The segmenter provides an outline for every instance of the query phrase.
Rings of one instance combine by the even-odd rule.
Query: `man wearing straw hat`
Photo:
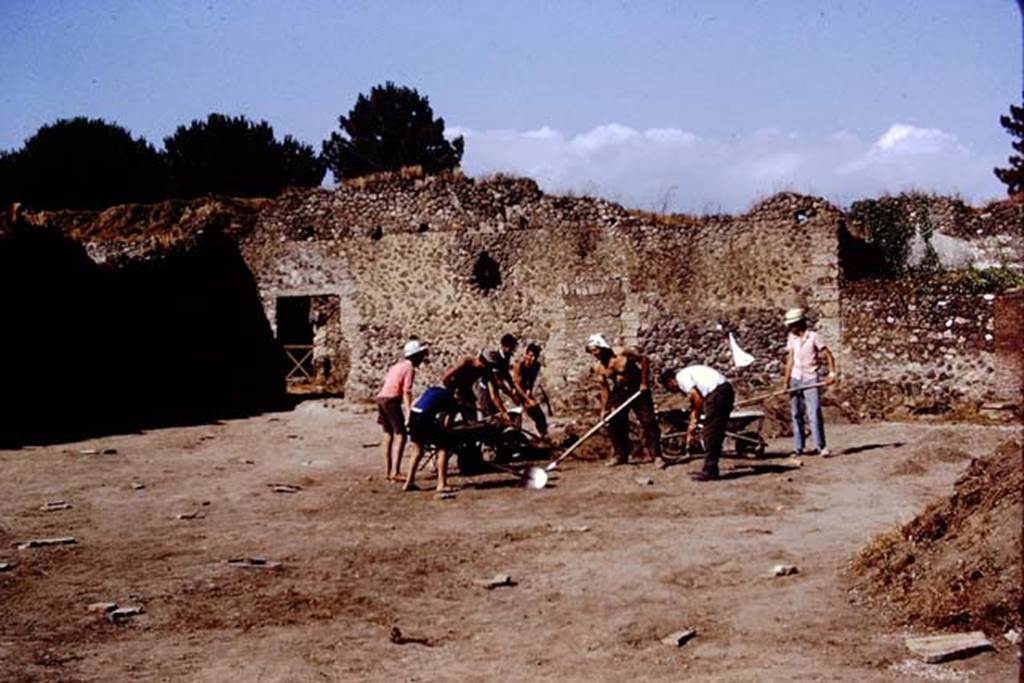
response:
[[[803,308],[792,308],[786,312],[784,320],[788,330],[787,353],[783,377],[789,392],[794,441],[793,457],[804,454],[805,440],[804,432],[805,420],[810,422],[810,429],[817,453],[824,457],[832,456],[826,444],[819,386],[833,384],[836,377],[836,364],[834,356],[816,332],[808,328]],[[822,358],[827,363],[828,373],[823,382],[820,376]],[[807,452],[810,456],[816,452]]]
[[[648,357],[634,351],[625,349],[613,349],[601,334],[593,334],[586,340],[585,350],[595,358],[594,370],[600,384],[601,418],[602,422],[610,411],[627,401],[636,393],[641,393],[630,405],[642,427],[647,456],[663,466],[660,439],[660,432],[655,414],[649,379],[650,375]],[[628,410],[623,410],[608,423],[615,456],[606,465],[611,466],[627,464],[631,449],[629,430]]]
[[[378,407],[378,421],[385,434],[382,447],[386,468],[386,480],[401,481],[400,467],[407,436],[406,426],[412,407],[412,391],[415,378],[415,370],[427,356],[428,348],[417,339],[411,339],[403,348],[403,359],[392,366],[387,373],[382,387],[376,399]],[[403,414],[403,402],[405,409]]]

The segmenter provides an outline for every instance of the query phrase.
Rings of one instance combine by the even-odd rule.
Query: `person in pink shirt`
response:
[[[382,387],[376,399],[378,407],[378,421],[385,433],[382,447],[386,468],[386,480],[402,481],[400,468],[407,437],[407,425],[412,406],[412,391],[415,378],[415,370],[427,356],[428,348],[417,339],[413,339],[405,344],[403,352],[404,358],[388,370]]]
[[[804,454],[805,438],[804,434],[805,412],[817,453],[824,457],[832,456],[826,444],[820,397],[820,384],[829,385],[835,382],[836,374],[836,364],[834,356],[816,332],[808,328],[803,308],[795,308],[787,311],[784,320],[788,330],[787,351],[784,373],[786,388],[789,392],[794,441],[794,457]],[[821,375],[822,359],[827,363],[828,372],[823,381]]]

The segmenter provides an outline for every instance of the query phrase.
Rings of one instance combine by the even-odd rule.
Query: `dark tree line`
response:
[[[328,168],[338,180],[419,165],[426,174],[458,167],[463,153],[462,137],[449,141],[444,136],[444,119],[435,118],[427,98],[416,91],[390,83],[372,88],[369,96],[360,95],[349,114],[339,118],[340,129],[321,144],[321,153],[288,135],[278,141],[269,123],[212,113],[204,120],[195,120],[164,139],[162,151],[115,123],[83,117],[64,119],[43,126],[19,149],[0,153],[0,204],[18,201],[37,208],[103,208],[120,203],[144,203],[170,198],[189,198],[213,194],[242,197],[274,197],[289,187],[315,187],[321,183]]]

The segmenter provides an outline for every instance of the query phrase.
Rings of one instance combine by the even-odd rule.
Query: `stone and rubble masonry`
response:
[[[55,225],[85,244],[91,259],[116,265],[214,228],[233,238],[256,281],[269,324],[274,326],[276,301],[283,296],[321,297],[333,307],[329,340],[334,384],[355,400],[373,397],[385,370],[412,334],[430,343],[433,357],[419,372],[418,389],[435,381],[457,357],[493,347],[505,331],[544,346],[544,382],[558,409],[591,410],[597,405],[582,341],[594,331],[648,353],[656,368],[704,362],[724,369],[742,395],[779,385],[786,337],[780,318],[787,307],[803,306],[836,353],[850,389],[836,394],[852,408],[868,415],[878,401],[860,389],[872,381],[903,402],[909,397],[981,400],[999,372],[991,300],[921,295],[891,284],[842,283],[837,240],[844,223],[843,212],[820,198],[784,193],[768,198],[739,216],[660,216],[628,211],[601,198],[545,196],[532,180],[500,176],[478,181],[454,174],[420,178],[397,174],[372,178],[335,189],[292,190],[273,200],[210,199],[90,212],[37,213],[32,220]],[[730,332],[757,361],[743,370],[732,370],[727,337]],[[474,266],[482,257],[496,262],[500,280],[482,288],[474,278]],[[997,206],[983,219],[988,238],[998,241],[1000,229],[992,224]]]

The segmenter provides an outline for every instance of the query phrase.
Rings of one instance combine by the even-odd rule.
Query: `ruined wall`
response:
[[[593,331],[648,352],[656,368],[700,362],[720,367],[735,380],[742,396],[780,385],[785,335],[780,319],[785,308],[802,305],[839,358],[843,384],[828,396],[851,414],[886,415],[899,406],[919,411],[950,403],[981,400],[993,393],[987,388],[1000,369],[991,301],[980,294],[923,290],[915,280],[841,283],[838,242],[847,217],[822,199],[791,194],[778,194],[739,216],[669,217],[630,212],[602,199],[546,196],[530,180],[500,177],[478,182],[456,175],[414,179],[396,174],[327,190],[292,191],[274,200],[246,201],[216,199],[151,207],[149,223],[138,207],[72,215],[50,214],[51,222],[83,242],[94,261],[135,257],[185,236],[214,232],[234,239],[258,289],[267,321],[273,326],[278,297],[306,296],[330,303],[329,332],[321,338],[332,360],[332,383],[357,400],[373,396],[386,369],[412,334],[433,346],[433,361],[421,370],[421,386],[434,381],[459,356],[494,347],[505,331],[544,346],[544,382],[560,408],[585,409],[595,403],[583,341]],[[936,214],[951,233],[1017,239],[1020,202],[1007,201],[976,210],[954,203]],[[732,369],[727,337],[730,332],[757,361],[745,369]],[[473,271],[482,260],[495,264],[495,280],[481,287]],[[1011,349],[1019,338],[1002,340]]]
[[[939,413],[998,397],[1001,392],[996,381],[997,371],[1001,366],[996,355],[995,316],[997,295],[951,291],[947,286],[933,284],[929,279],[910,279],[903,281],[866,281],[846,284],[843,289],[843,329],[840,364],[843,381],[841,393],[867,417]],[[1015,337],[1018,348],[1020,331],[1003,330],[1002,343],[1012,345]]]
[[[431,382],[459,356],[494,346],[505,331],[545,347],[545,381],[560,400],[581,408],[594,402],[591,386],[580,387],[591,366],[582,341],[593,331],[648,351],[659,365],[709,362],[728,367],[726,331],[733,331],[760,359],[741,379],[760,386],[777,379],[783,337],[778,320],[784,308],[795,305],[809,306],[826,335],[838,336],[839,320],[836,250],[838,211],[820,199],[780,194],[743,216],[717,216],[702,220],[649,220],[602,200],[544,196],[528,179],[502,179],[481,183],[459,178],[416,180],[389,178],[381,185],[291,194],[263,210],[252,232],[242,238],[242,250],[257,279],[271,321],[276,297],[330,293],[340,297],[343,334],[351,368],[345,388],[351,397],[369,397],[408,336],[416,334],[434,346],[433,362],[421,372]],[[472,269],[483,253],[497,264],[501,282],[491,290],[476,285]]]

